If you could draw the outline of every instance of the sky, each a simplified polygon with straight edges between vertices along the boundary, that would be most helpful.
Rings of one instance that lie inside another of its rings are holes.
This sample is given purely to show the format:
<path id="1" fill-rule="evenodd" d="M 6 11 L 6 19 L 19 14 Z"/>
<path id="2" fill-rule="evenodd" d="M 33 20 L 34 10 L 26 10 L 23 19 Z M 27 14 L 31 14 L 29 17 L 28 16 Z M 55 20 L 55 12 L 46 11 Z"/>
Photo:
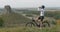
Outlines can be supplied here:
<path id="1" fill-rule="evenodd" d="M 24 7 L 22 8 L 27 7 L 38 7 L 42 5 L 45 5 L 47 7 L 60 7 L 60 0 L 0 0 L 0 7 L 4 7 L 5 5 L 9 5 L 14 8 L 21 8 Z"/>

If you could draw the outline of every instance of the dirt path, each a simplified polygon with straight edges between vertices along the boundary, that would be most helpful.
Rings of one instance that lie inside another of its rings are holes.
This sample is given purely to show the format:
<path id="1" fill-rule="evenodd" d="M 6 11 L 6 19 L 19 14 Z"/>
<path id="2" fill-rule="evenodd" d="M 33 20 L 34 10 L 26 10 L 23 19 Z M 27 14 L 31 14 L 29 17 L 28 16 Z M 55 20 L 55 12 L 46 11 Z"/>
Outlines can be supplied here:
<path id="1" fill-rule="evenodd" d="M 29 19 L 32 19 L 32 17 L 25 16 L 28 15 L 23 13 L 24 12 L 18 12 L 16 13 L 20 14 L 25 17 Z M 33 16 L 38 16 L 34 14 L 33 14 Z"/>
<path id="2" fill-rule="evenodd" d="M 25 16 L 27 15 L 25 14 L 20 14 L 29 19 L 32 19 L 32 17 Z"/>

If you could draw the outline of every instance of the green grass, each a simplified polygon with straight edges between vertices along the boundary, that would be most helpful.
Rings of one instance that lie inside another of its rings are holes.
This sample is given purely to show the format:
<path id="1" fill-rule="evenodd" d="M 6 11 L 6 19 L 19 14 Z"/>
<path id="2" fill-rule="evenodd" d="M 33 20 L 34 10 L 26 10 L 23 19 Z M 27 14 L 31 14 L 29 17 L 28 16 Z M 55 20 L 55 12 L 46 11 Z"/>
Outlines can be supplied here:
<path id="1" fill-rule="evenodd" d="M 45 12 L 45 16 L 50 17 L 54 17 L 56 19 L 60 19 L 60 11 L 55 11 L 53 12 L 49 11 L 51 12 L 47 11 Z"/>
<path id="2" fill-rule="evenodd" d="M 57 32 L 56 27 L 48 28 L 50 27 L 41 29 L 40 28 L 34 27 L 14 27 L 12 28 L 0 28 L 0 32 Z"/>
<path id="3" fill-rule="evenodd" d="M 13 26 L 17 25 L 20 26 L 20 24 L 27 24 L 25 23 L 31 21 L 31 20 L 25 17 L 20 14 L 14 13 L 10 14 L 8 14 L 2 15 L 2 16 L 4 23 L 5 26 Z"/>
<path id="4" fill-rule="evenodd" d="M 5 15 L 2 15 L 2 17 L 4 21 L 4 25 L 9 27 L 2 27 L 2 28 L 0 28 L 0 32 L 60 32 L 59 30 L 60 30 L 60 26 L 58 26 L 56 27 L 55 25 L 54 27 L 47 27 L 42 29 L 39 28 L 37 27 L 32 27 L 30 28 L 30 27 L 23 27 L 23 26 L 20 26 L 20 24 L 22 24 L 25 25 L 28 21 L 32 21 L 29 19 L 21 15 L 22 14 L 12 13 L 12 14 L 5 14 Z M 56 16 L 56 17 L 59 16 L 60 13 L 57 12 L 57 14 L 55 14 L 55 12 L 54 13 L 53 12 L 51 13 L 51 12 L 48 12 L 48 14 L 46 13 L 47 15 L 45 15 L 50 17 L 50 16 Z M 30 12 L 24 12 L 29 15 L 28 16 L 33 16 L 31 14 L 36 14 L 36 15 L 39 15 L 38 12 L 35 11 L 35 12 L 34 11 L 32 12 L 31 10 Z M 16 28 L 15 26 L 17 26 Z M 49 15 L 51 15 L 49 16 Z M 12 26 L 10 27 L 10 26 Z M 58 17 L 59 18 L 59 17 Z"/>

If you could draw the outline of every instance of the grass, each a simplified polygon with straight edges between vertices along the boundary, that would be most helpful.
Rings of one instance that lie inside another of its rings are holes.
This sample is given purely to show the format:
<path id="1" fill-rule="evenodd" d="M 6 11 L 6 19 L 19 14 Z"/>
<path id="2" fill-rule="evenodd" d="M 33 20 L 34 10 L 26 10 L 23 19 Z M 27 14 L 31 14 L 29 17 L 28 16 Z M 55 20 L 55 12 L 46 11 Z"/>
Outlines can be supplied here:
<path id="1" fill-rule="evenodd" d="M 37 27 L 23 27 L 23 26 L 19 26 L 21 24 L 25 25 L 26 22 L 31 21 L 31 20 L 23 16 L 21 14 L 20 15 L 16 13 L 13 13 L 13 14 L 5 14 L 5 15 L 2 15 L 2 17 L 5 22 L 4 23 L 5 26 L 9 26 L 9 27 L 2 27 L 2 28 L 0 28 L 0 32 L 60 32 L 59 30 L 60 30 L 60 25 L 54 26 L 54 27 L 46 27 L 46 28 L 41 29 Z M 53 13 L 53 12 L 51 13 L 51 12 L 48 12 L 48 14 L 46 13 L 47 15 L 46 16 L 49 16 L 50 15 L 50 16 L 56 16 L 57 17 L 56 15 L 58 15 L 59 16 L 60 13 L 58 14 L 58 11 L 57 14 L 54 14 L 55 12 Z M 36 15 L 39 15 L 38 12 L 35 13 L 34 11 L 32 12 L 31 11 L 27 13 L 27 12 L 24 13 L 28 14 L 27 16 L 31 16 L 31 15 L 29 15 L 29 14 L 36 14 Z M 10 27 L 10 26 L 16 26 L 17 25 L 17 27 Z M 54 15 L 53 14 L 54 14 Z M 59 18 L 59 17 L 58 17 Z"/>
<path id="2" fill-rule="evenodd" d="M 36 27 L 14 27 L 12 28 L 0 28 L 0 32 L 57 32 L 56 27 L 49 28 L 45 28 L 41 29 Z"/>
<path id="3" fill-rule="evenodd" d="M 8 14 L 2 15 L 2 16 L 4 23 L 5 26 L 16 26 L 14 25 L 20 26 L 20 24 L 25 24 L 27 22 L 31 21 L 31 20 L 25 17 L 20 14 L 14 13 L 10 14 Z"/>

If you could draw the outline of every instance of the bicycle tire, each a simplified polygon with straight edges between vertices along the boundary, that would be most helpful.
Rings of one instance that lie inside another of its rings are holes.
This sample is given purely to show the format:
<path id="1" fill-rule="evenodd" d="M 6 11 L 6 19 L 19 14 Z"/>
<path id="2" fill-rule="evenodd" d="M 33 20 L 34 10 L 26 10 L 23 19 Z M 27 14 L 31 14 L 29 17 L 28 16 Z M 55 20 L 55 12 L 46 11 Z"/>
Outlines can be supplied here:
<path id="1" fill-rule="evenodd" d="M 28 24 L 27 22 L 25 26 L 28 27 L 34 27 L 36 25 L 32 22 L 28 22 Z"/>

